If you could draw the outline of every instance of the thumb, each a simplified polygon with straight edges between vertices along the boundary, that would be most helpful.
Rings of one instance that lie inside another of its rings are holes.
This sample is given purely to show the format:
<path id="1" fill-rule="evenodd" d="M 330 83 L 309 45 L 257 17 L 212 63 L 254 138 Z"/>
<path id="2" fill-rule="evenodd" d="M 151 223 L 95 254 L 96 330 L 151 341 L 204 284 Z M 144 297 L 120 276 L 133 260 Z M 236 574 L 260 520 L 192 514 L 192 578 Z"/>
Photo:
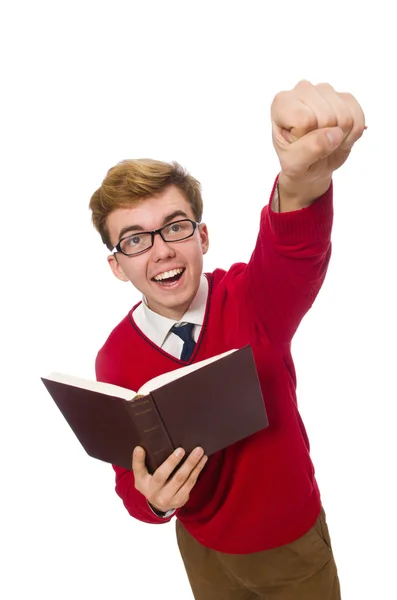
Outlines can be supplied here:
<path id="1" fill-rule="evenodd" d="M 327 128 L 319 131 L 325 131 L 325 134 L 329 142 L 330 146 L 330 151 L 324 156 L 327 156 L 338 146 L 343 142 L 344 136 L 343 130 L 339 127 L 334 127 L 332 128 Z"/>
<path id="2" fill-rule="evenodd" d="M 288 170 L 294 176 L 306 173 L 311 166 L 318 161 L 330 155 L 343 142 L 344 134 L 340 127 L 330 127 L 315 130 L 306 134 L 289 145 L 286 154 L 288 154 Z"/>
<path id="3" fill-rule="evenodd" d="M 135 478 L 145 477 L 148 473 L 145 462 L 145 458 L 146 454 L 142 447 L 138 446 L 134 448 L 132 460 L 132 469 L 134 473 Z"/>

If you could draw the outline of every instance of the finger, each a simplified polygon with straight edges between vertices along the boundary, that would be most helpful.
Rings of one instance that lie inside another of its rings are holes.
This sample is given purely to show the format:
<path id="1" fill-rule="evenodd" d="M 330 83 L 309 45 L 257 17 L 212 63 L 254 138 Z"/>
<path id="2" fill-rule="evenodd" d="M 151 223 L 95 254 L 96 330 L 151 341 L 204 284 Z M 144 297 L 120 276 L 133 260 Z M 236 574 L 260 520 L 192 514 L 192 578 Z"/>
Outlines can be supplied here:
<path id="1" fill-rule="evenodd" d="M 333 87 L 326 83 L 317 84 L 316 88 L 320 95 L 327 100 L 333 111 L 336 117 L 336 125 L 342 129 L 344 133 L 344 139 L 346 139 L 353 129 L 354 123 L 354 118 L 348 103 L 345 102 L 340 94 L 335 91 Z"/>
<path id="2" fill-rule="evenodd" d="M 185 450 L 181 448 L 177 448 L 159 468 L 154 472 L 152 478 L 157 490 L 160 489 L 167 481 L 172 473 L 176 468 L 181 461 L 185 454 Z"/>
<path id="3" fill-rule="evenodd" d="M 280 129 L 290 131 L 292 138 L 290 141 L 296 141 L 311 131 L 322 128 L 329 127 L 333 127 L 337 125 L 337 118 L 329 99 L 325 97 L 309 81 L 300 81 L 292 91 L 278 93 L 273 100 L 271 112 L 273 124 Z M 330 85 L 330 89 L 337 97 L 337 94 Z"/>
<path id="4" fill-rule="evenodd" d="M 193 470 L 196 468 L 203 456 L 204 452 L 202 448 L 198 447 L 190 453 L 183 465 L 179 468 L 167 484 L 167 491 L 173 495 L 175 495 L 178 491 L 186 482 L 190 476 Z"/>
<path id="5" fill-rule="evenodd" d="M 199 462 L 191 472 L 183 485 L 174 496 L 171 501 L 171 505 L 178 507 L 183 506 L 187 501 L 189 499 L 190 493 L 197 481 L 199 476 L 204 468 L 208 460 L 208 456 L 204 455 Z"/>
<path id="6" fill-rule="evenodd" d="M 350 149 L 358 139 L 362 136 L 365 129 L 366 129 L 365 122 L 365 115 L 362 108 L 353 95 L 346 93 L 341 93 L 340 96 L 341 98 L 348 107 L 353 119 L 353 126 L 349 134 L 345 139 L 341 147 L 345 149 Z"/>
<path id="7" fill-rule="evenodd" d="M 338 125 L 337 118 L 334 109 L 334 100 L 338 96 L 336 91 L 328 84 L 322 84 L 314 86 L 309 81 L 302 81 L 298 83 L 293 92 L 303 104 L 309 107 L 315 116 L 317 124 L 317 129 L 320 129 L 328 127 L 334 127 Z M 327 95 L 323 94 L 322 89 L 327 88 Z M 294 135 L 293 128 L 290 132 Z"/>
<path id="8" fill-rule="evenodd" d="M 327 128 L 310 132 L 302 138 L 290 145 L 282 160 L 282 171 L 289 177 L 293 178 L 305 175 L 311 166 L 315 163 L 331 154 L 343 141 L 343 132 L 341 128 L 337 127 Z"/>
<path id="9" fill-rule="evenodd" d="M 279 131 L 285 130 L 288 131 L 294 130 L 294 138 L 290 141 L 295 141 L 309 132 L 317 129 L 317 118 L 312 110 L 294 95 L 290 92 L 281 92 L 274 97 L 271 109 L 271 117 L 274 128 Z"/>
<path id="10" fill-rule="evenodd" d="M 142 478 L 148 475 L 148 471 L 147 470 L 145 460 L 146 455 L 145 451 L 142 447 L 136 446 L 134 449 L 132 457 L 132 469 L 134 474 L 135 480 Z"/>
<path id="11" fill-rule="evenodd" d="M 151 504 L 155 506 L 161 511 L 166 512 L 167 510 L 179 508 L 185 504 L 189 498 L 190 492 L 196 482 L 208 459 L 208 456 L 202 456 L 197 465 L 192 470 L 184 480 L 183 485 L 179 487 L 176 493 L 170 484 L 168 484 L 149 500 Z"/>

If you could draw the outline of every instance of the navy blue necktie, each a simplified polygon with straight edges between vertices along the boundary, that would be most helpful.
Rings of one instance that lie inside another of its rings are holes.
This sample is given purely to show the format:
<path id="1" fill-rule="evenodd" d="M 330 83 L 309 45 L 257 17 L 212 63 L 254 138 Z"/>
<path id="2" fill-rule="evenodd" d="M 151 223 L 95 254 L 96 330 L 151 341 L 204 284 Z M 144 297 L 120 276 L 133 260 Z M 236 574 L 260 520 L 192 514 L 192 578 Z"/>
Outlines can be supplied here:
<path id="1" fill-rule="evenodd" d="M 172 332 L 182 339 L 184 343 L 180 359 L 184 361 L 188 361 L 193 353 L 196 343 L 193 338 L 192 331 L 193 333 L 194 324 L 190 323 L 185 324 L 180 326 L 173 326 L 170 331 Z"/>

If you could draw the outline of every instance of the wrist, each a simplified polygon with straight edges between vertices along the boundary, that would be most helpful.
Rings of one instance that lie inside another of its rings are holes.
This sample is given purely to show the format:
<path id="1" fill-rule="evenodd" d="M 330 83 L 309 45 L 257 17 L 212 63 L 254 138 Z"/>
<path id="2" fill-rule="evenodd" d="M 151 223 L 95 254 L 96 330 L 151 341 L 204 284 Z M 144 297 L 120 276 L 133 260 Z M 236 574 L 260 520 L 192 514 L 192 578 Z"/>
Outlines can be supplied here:
<path id="1" fill-rule="evenodd" d="M 299 210 L 308 207 L 317 199 L 325 194 L 331 183 L 332 175 L 310 182 L 291 179 L 281 171 L 278 181 L 279 212 L 289 212 Z"/>
<path id="2" fill-rule="evenodd" d="M 154 514 L 160 518 L 166 518 L 172 515 L 177 510 L 175 509 L 171 509 L 164 512 L 159 509 L 153 505 L 148 501 L 147 502 L 147 503 L 149 507 Z"/>

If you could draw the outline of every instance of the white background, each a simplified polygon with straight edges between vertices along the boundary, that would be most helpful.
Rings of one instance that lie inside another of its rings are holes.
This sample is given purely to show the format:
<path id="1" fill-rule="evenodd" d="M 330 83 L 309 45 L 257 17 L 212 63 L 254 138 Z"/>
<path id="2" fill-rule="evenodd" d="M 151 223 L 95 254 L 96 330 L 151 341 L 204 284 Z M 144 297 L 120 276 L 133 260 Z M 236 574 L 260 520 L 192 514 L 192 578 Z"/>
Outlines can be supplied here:
<path id="1" fill-rule="evenodd" d="M 86 456 L 39 380 L 53 369 L 93 378 L 95 354 L 113 327 L 139 297 L 130 285 L 114 279 L 106 262 L 106 250 L 90 223 L 88 200 L 111 166 L 125 158 L 149 157 L 182 162 L 202 183 L 211 248 L 204 265 L 207 271 L 249 258 L 257 232 L 259 212 L 267 200 L 279 166 L 271 142 L 269 111 L 273 95 L 305 78 L 315 83 L 328 81 L 338 90 L 354 93 L 365 110 L 368 128 L 343 169 L 335 175 L 335 203 L 334 252 L 327 279 L 312 311 L 303 321 L 293 345 L 298 377 L 299 403 L 312 445 L 312 454 L 326 510 L 345 600 L 395 598 L 396 520 L 395 369 L 396 308 L 395 77 L 396 42 L 391 3 L 317 2 L 125 2 L 14 2 L 0 16 L 2 69 L 1 116 L 1 219 L 2 223 L 1 360 L 1 560 L 0 596 L 8 600 L 27 598 L 56 599 L 162 598 L 189 599 L 191 595 L 174 540 L 174 525 L 146 526 L 130 518 L 115 493 L 112 468 Z"/>

